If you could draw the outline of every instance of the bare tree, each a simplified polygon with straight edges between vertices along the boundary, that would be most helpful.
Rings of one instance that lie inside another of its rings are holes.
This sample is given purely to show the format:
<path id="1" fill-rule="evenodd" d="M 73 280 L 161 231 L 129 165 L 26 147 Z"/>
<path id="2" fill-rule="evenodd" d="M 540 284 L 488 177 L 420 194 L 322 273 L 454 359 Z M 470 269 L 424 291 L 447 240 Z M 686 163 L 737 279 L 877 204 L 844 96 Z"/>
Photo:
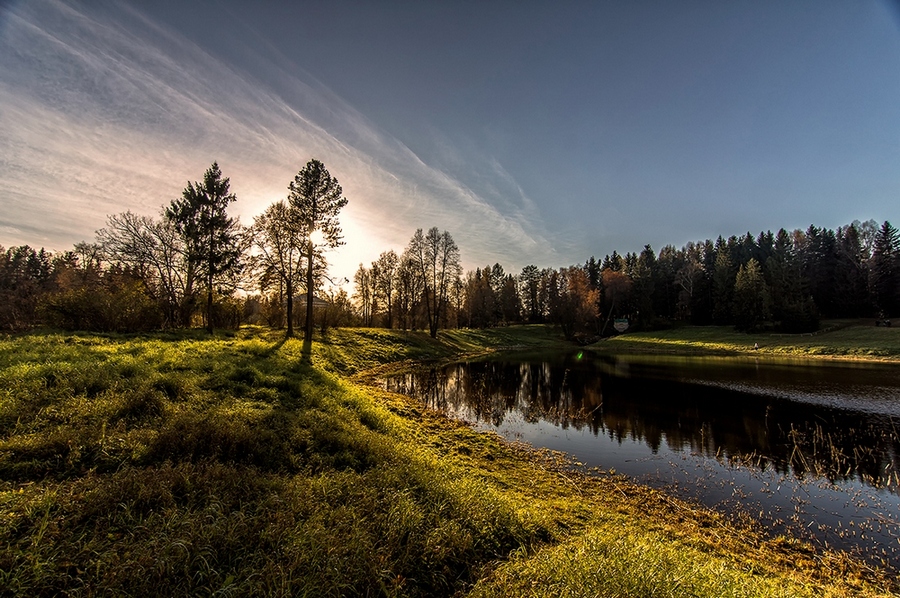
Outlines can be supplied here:
<path id="1" fill-rule="evenodd" d="M 357 302 L 361 319 L 364 326 L 370 326 L 371 324 L 373 306 L 372 287 L 372 271 L 366 267 L 361 263 L 358 269 L 354 275 L 355 292 L 353 296 Z"/>
<path id="2" fill-rule="evenodd" d="M 422 284 L 412 257 L 407 249 L 401 258 L 397 268 L 395 285 L 396 291 L 395 304 L 400 326 L 404 330 L 417 328 L 417 314 L 422 292 Z"/>
<path id="3" fill-rule="evenodd" d="M 183 240 L 171 222 L 166 219 L 157 220 L 129 212 L 108 216 L 106 227 L 97 231 L 97 237 L 107 260 L 127 266 L 142 282 L 149 297 L 163 304 L 167 322 L 171 325 L 183 323 L 192 309 L 196 294 L 194 286 L 196 271 L 191 266 Z"/>
<path id="4" fill-rule="evenodd" d="M 283 201 L 278 201 L 269 206 L 262 214 L 256 217 L 250 231 L 254 251 L 251 260 L 262 288 L 277 279 L 279 285 L 279 289 L 283 289 L 286 297 L 287 338 L 293 337 L 293 299 L 297 285 L 301 284 L 306 262 L 304 227 L 290 207 Z"/>
<path id="5" fill-rule="evenodd" d="M 583 268 L 572 266 L 567 268 L 563 268 L 556 274 L 555 291 L 551 305 L 551 314 L 553 321 L 561 327 L 566 338 L 573 339 L 577 334 L 596 329 L 596 322 L 599 317 L 599 290 L 591 288 L 588 275 Z"/>
<path id="6" fill-rule="evenodd" d="M 393 328 L 393 304 L 395 292 L 395 281 L 400 259 L 392 249 L 381 253 L 378 259 L 373 263 L 374 285 L 375 292 L 379 300 L 383 303 L 387 318 L 386 323 L 387 328 Z"/>
<path id="7" fill-rule="evenodd" d="M 695 290 L 704 272 L 702 264 L 699 260 L 698 256 L 687 253 L 686 260 L 676 273 L 675 278 L 676 285 L 680 288 L 678 302 L 678 308 L 683 317 L 690 317 L 691 307 L 694 300 Z"/>
<path id="8" fill-rule="evenodd" d="M 418 229 L 411 240 L 407 250 L 411 258 L 423 286 L 423 297 L 431 337 L 436 337 L 439 324 L 448 304 L 449 293 L 453 282 L 461 273 L 459 250 L 448 231 L 440 232 L 437 227 L 433 227 L 424 235 L 422 229 Z"/>

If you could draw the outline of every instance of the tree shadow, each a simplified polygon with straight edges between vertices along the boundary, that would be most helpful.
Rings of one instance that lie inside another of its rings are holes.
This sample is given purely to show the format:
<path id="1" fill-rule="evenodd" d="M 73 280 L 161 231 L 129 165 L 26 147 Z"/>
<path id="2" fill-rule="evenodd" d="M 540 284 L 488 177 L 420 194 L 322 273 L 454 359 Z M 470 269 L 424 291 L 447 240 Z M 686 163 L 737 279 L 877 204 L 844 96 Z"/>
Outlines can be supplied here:
<path id="1" fill-rule="evenodd" d="M 264 356 L 269 357 L 276 353 L 286 342 L 287 338 L 283 337 L 278 342 L 265 351 Z"/>

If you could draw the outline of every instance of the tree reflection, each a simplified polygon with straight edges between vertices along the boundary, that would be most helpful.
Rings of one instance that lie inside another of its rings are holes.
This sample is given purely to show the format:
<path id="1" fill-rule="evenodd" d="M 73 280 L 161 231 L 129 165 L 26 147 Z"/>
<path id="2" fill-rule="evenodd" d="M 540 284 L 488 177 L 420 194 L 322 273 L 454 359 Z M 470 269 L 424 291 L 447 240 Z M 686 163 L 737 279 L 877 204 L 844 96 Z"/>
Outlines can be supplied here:
<path id="1" fill-rule="evenodd" d="M 898 417 L 807 404 L 671 378 L 645 375 L 621 364 L 559 357 L 555 359 L 465 362 L 394 377 L 385 381 L 386 389 L 417 397 L 430 407 L 460 418 L 500 428 L 508 416 L 516 414 L 528 423 L 548 422 L 563 429 L 588 430 L 594 435 L 604 435 L 620 443 L 629 440 L 642 442 L 655 453 L 663 447 L 801 477 L 808 475 L 835 481 L 855 480 L 897 492 L 900 445 Z"/>

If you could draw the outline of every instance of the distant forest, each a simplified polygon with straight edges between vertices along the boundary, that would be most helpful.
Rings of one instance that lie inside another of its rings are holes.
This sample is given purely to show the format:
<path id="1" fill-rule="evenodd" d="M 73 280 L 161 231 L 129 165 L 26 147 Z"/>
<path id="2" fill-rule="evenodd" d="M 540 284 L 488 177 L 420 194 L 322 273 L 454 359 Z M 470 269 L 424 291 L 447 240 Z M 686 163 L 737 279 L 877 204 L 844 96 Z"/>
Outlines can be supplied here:
<path id="1" fill-rule="evenodd" d="M 627 318 L 631 331 L 669 327 L 675 323 L 731 325 L 746 332 L 767 328 L 788 332 L 806 332 L 818 330 L 820 318 L 888 317 L 900 308 L 900 278 L 898 232 L 888 221 L 880 225 L 872 220 L 862 223 L 858 221 L 834 230 L 812 226 L 805 230 L 766 232 L 689 243 L 680 249 L 668 244 L 657 253 L 647 244 L 639 254 L 613 252 L 599 261 L 593 255 L 584 264 L 554 269 L 528 265 L 519 274 L 506 273 L 501 264 L 485 265 L 454 280 L 444 326 L 481 328 L 516 323 L 550 323 L 560 326 L 567 337 L 588 339 L 615 334 L 614 321 Z M 367 326 L 416 326 L 415 312 L 391 302 L 392 285 L 396 286 L 397 270 L 388 266 L 398 258 L 389 252 L 368 267 L 361 265 L 355 277 L 354 318 Z"/>
<path id="2" fill-rule="evenodd" d="M 657 254 L 648 244 L 640 253 L 612 253 L 599 260 L 592 256 L 582 264 L 556 268 L 524 267 L 520 273 L 509 273 L 498 263 L 463 273 L 458 248 L 447 230 L 416 230 L 402 254 L 387 250 L 368 266 L 361 264 L 354 277 L 352 294 L 328 278 L 324 249 L 342 244 L 337 214 L 346 201 L 336 180 L 314 159 L 291 181 L 289 200 L 275 203 L 245 228 L 225 214 L 227 205 L 235 200 L 216 163 L 156 218 L 124 213 L 110 216 L 93 243 L 83 242 L 68 251 L 54 253 L 24 245 L 0 250 L 0 330 L 11 332 L 42 326 L 83 331 L 127 332 L 198 326 L 231 328 L 250 323 L 285 329 L 318 327 L 357 326 L 428 330 L 434 336 L 439 328 L 482 328 L 521 323 L 549 323 L 560 327 L 568 338 L 588 340 L 616 333 L 614 321 L 627 319 L 630 331 L 667 327 L 677 323 L 732 325 L 741 330 L 777 329 L 786 332 L 815 331 L 821 318 L 889 317 L 900 310 L 900 233 L 888 222 L 855 222 L 834 230 L 812 226 L 805 230 L 763 232 L 662 248 Z M 312 200 L 313 212 L 303 212 L 306 189 L 324 189 L 332 195 Z M 311 303 L 314 320 L 306 320 L 290 308 L 295 301 L 305 309 Z M 325 200 L 332 201 L 333 212 L 322 220 Z"/>

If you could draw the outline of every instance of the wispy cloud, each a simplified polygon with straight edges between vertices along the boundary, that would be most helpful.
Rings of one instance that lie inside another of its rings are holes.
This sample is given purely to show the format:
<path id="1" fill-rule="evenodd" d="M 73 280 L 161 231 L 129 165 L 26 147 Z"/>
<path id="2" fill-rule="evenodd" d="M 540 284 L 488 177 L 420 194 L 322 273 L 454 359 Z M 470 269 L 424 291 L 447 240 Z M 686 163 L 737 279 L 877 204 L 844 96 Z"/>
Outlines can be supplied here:
<path id="1" fill-rule="evenodd" d="M 346 269 L 354 263 L 371 260 L 386 248 L 402 249 L 415 228 L 435 226 L 451 231 L 470 265 L 498 261 L 521 265 L 529 261 L 547 263 L 548 244 L 539 228 L 536 208 L 500 164 L 489 161 L 473 186 L 421 160 L 411 150 L 381 130 L 321 84 L 269 48 L 252 49 L 260 68 L 272 71 L 264 77 L 223 62 L 174 31 L 153 22 L 136 10 L 111 6 L 100 10 L 53 1 L 24 4 L 8 12 L 0 40 L 0 244 L 28 243 L 63 250 L 102 227 L 107 215 L 128 210 L 151 214 L 180 194 L 187 181 L 198 179 L 213 160 L 218 160 L 239 198 L 235 208 L 245 222 L 286 193 L 287 184 L 310 157 L 319 157 L 340 181 L 350 201 L 343 220 L 348 243 L 334 259 Z"/>

